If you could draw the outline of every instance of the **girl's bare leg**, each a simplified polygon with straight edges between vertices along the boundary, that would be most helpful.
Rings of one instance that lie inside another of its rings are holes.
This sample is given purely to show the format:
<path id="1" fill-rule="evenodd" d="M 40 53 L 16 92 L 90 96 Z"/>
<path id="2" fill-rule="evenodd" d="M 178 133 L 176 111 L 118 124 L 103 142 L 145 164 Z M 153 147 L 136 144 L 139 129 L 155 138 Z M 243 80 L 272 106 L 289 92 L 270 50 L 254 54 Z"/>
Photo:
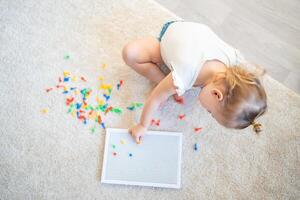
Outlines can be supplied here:
<path id="1" fill-rule="evenodd" d="M 130 42 L 123 48 L 122 55 L 125 63 L 133 69 L 140 74 L 144 76 L 151 81 L 157 84 L 162 80 L 165 76 L 159 68 L 158 65 L 164 64 L 164 63 L 161 57 L 160 48 L 160 43 L 156 38 L 152 37 L 147 37 Z M 172 95 L 176 101 L 181 101 L 184 99 L 176 94 Z"/>
<path id="2" fill-rule="evenodd" d="M 165 76 L 159 68 L 158 65 L 164 64 L 163 63 L 163 61 L 161 57 L 160 50 L 160 44 L 158 40 L 156 38 L 152 37 L 147 37 L 130 42 L 123 47 L 122 55 L 125 62 L 125 63 L 137 72 L 145 77 L 156 84 L 160 82 Z"/>

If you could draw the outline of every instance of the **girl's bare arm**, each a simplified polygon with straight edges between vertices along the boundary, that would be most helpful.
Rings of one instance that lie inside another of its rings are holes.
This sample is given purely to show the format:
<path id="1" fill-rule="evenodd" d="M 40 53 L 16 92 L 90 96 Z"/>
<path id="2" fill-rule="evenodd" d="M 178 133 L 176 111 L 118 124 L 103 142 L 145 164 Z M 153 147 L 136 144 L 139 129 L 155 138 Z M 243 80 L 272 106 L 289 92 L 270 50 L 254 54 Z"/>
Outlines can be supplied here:
<path id="1" fill-rule="evenodd" d="M 132 135 L 135 139 L 137 143 L 139 143 L 142 136 L 143 136 L 147 129 L 150 123 L 152 117 L 154 113 L 157 109 L 160 104 L 168 99 L 168 97 L 176 93 L 176 89 L 174 85 L 173 84 L 172 75 L 168 74 L 154 89 L 151 93 L 146 102 L 140 119 L 140 123 L 131 128 L 130 131 Z"/>

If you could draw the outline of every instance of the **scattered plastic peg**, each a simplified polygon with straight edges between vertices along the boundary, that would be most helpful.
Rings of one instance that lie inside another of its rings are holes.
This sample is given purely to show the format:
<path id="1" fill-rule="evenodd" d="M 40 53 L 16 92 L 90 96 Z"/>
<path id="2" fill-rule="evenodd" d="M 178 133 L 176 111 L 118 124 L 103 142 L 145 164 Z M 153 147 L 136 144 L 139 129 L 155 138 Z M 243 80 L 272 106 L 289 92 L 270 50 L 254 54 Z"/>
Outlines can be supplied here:
<path id="1" fill-rule="evenodd" d="M 102 64 L 102 69 L 105 69 L 106 68 L 106 64 L 104 64 L 106 63 Z"/>
<path id="2" fill-rule="evenodd" d="M 112 147 L 113 148 L 115 149 L 116 147 L 117 146 L 113 144 Z"/>
<path id="3" fill-rule="evenodd" d="M 161 126 L 160 125 L 160 120 L 158 119 L 159 120 L 152 119 L 151 121 L 151 125 Z"/>
<path id="4" fill-rule="evenodd" d="M 101 84 L 100 86 L 100 90 L 101 89 L 107 90 L 112 89 L 112 85 L 108 84 Z"/>
<path id="5" fill-rule="evenodd" d="M 106 101 L 108 101 L 110 98 L 110 96 L 105 94 L 102 95 L 104 96 Z"/>
<path id="6" fill-rule="evenodd" d="M 68 89 L 68 87 L 64 86 L 64 91 L 67 91 Z"/>
<path id="7" fill-rule="evenodd" d="M 200 133 L 202 129 L 203 128 L 198 127 L 200 128 L 195 127 L 197 128 L 194 128 L 194 130 L 196 133 Z"/>
<path id="8" fill-rule="evenodd" d="M 108 104 L 106 104 L 102 106 L 102 109 L 104 113 L 106 109 L 108 105 Z"/>
<path id="9" fill-rule="evenodd" d="M 115 152 L 113 152 L 113 156 L 116 156 L 118 154 Z"/>
<path id="10" fill-rule="evenodd" d="M 123 139 L 121 139 L 120 142 L 122 144 L 126 144 L 126 141 Z"/>
<path id="11" fill-rule="evenodd" d="M 60 85 L 56 85 L 56 88 L 64 88 L 66 86 Z"/>
<path id="12" fill-rule="evenodd" d="M 194 145 L 194 150 L 197 151 L 198 149 L 198 144 L 196 142 Z"/>
<path id="13" fill-rule="evenodd" d="M 65 60 L 68 60 L 70 57 L 70 55 L 66 54 L 64 57 Z"/>
<path id="14" fill-rule="evenodd" d="M 153 118 L 151 121 L 151 125 L 152 125 L 156 122 L 155 121 Z"/>
<path id="15" fill-rule="evenodd" d="M 48 113 L 48 109 L 46 108 L 45 108 L 40 111 L 44 114 L 47 114 Z"/>
<path id="16" fill-rule="evenodd" d="M 90 110 L 89 114 L 88 112 L 89 119 L 93 118 L 91 117 L 93 114 L 93 110 Z"/>
<path id="17" fill-rule="evenodd" d="M 132 157 L 133 156 L 132 153 L 129 153 L 129 157 Z"/>
<path id="18" fill-rule="evenodd" d="M 138 108 L 142 107 L 143 105 L 143 103 L 134 103 L 134 105 Z"/>
<path id="19" fill-rule="evenodd" d="M 182 97 L 180 98 L 174 98 L 175 102 L 177 102 L 179 104 L 184 104 L 184 98 Z"/>
<path id="20" fill-rule="evenodd" d="M 68 82 L 70 78 L 71 77 L 64 77 L 64 82 Z"/>
<path id="21" fill-rule="evenodd" d="M 54 89 L 52 88 L 48 88 L 47 87 L 46 92 L 49 92 Z"/>
<path id="22" fill-rule="evenodd" d="M 180 114 L 182 115 L 178 115 L 178 117 L 181 121 L 182 120 L 184 119 L 186 115 L 184 114 Z"/>
<path id="23" fill-rule="evenodd" d="M 74 109 L 71 114 L 74 118 L 75 117 L 76 113 Z"/>
<path id="24" fill-rule="evenodd" d="M 136 106 L 138 108 L 143 106 L 143 103 L 131 103 L 131 106 L 128 106 L 127 109 L 132 111 L 135 110 Z"/>
<path id="25" fill-rule="evenodd" d="M 73 102 L 74 98 L 74 97 L 70 98 L 67 98 L 66 101 L 66 105 L 68 105 L 68 106 Z"/>
<path id="26" fill-rule="evenodd" d="M 65 77 L 66 77 L 70 75 L 70 72 L 69 71 L 65 71 L 63 72 L 64 76 Z"/>
<path id="27" fill-rule="evenodd" d="M 110 106 L 106 109 L 105 114 L 105 115 L 114 108 L 111 106 Z"/>
<path id="28" fill-rule="evenodd" d="M 86 77 L 81 76 L 80 79 L 85 82 L 88 81 L 84 78 Z"/>
<path id="29" fill-rule="evenodd" d="M 71 113 L 72 112 L 72 108 L 70 107 L 67 112 L 67 113 Z"/>
<path id="30" fill-rule="evenodd" d="M 133 106 L 126 107 L 128 108 L 126 109 L 133 111 L 135 108 L 134 104 Z"/>
<path id="31" fill-rule="evenodd" d="M 159 126 L 160 126 L 160 120 L 157 120 L 156 125 Z"/>
<path id="32" fill-rule="evenodd" d="M 73 81 L 71 82 L 76 82 L 77 81 L 77 77 L 75 76 L 73 76 L 71 80 Z"/>
<path id="33" fill-rule="evenodd" d="M 110 88 L 108 88 L 108 94 L 110 95 L 112 93 L 112 89 Z"/>
<path id="34" fill-rule="evenodd" d="M 122 112 L 122 110 L 118 108 L 114 108 L 113 107 L 112 112 L 119 114 L 123 113 Z"/>
<path id="35" fill-rule="evenodd" d="M 83 120 L 86 118 L 82 115 L 79 115 L 78 119 Z"/>
<path id="36" fill-rule="evenodd" d="M 117 89 L 119 90 L 122 85 L 123 85 L 124 81 L 123 80 L 119 80 L 121 81 L 117 84 Z"/>
<path id="37" fill-rule="evenodd" d="M 99 76 L 98 79 L 99 81 L 103 81 L 105 79 L 101 76 Z"/>
<path id="38" fill-rule="evenodd" d="M 102 121 L 101 125 L 103 129 L 106 129 L 105 125 Z"/>
<path id="39" fill-rule="evenodd" d="M 60 84 L 62 81 L 61 77 L 60 76 L 58 80 Z"/>
<path id="40" fill-rule="evenodd" d="M 82 103 L 77 103 L 75 104 L 76 108 L 76 109 L 80 109 L 82 105 Z"/>

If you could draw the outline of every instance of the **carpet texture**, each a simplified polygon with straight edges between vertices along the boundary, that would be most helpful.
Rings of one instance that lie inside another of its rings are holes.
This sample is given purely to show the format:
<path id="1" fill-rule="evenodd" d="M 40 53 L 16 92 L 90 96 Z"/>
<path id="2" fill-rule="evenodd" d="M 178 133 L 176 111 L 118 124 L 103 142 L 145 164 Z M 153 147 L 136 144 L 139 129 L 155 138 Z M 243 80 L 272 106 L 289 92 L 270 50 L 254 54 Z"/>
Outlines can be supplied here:
<path id="1" fill-rule="evenodd" d="M 105 133 L 99 127 L 96 134 L 91 134 L 89 127 L 68 115 L 64 100 L 64 95 L 55 91 L 46 94 L 45 88 L 55 85 L 58 77 L 64 70 L 83 75 L 88 79 L 87 85 L 94 86 L 99 74 L 103 75 L 105 79 L 116 84 L 118 80 L 123 79 L 124 85 L 121 91 L 112 96 L 111 103 L 125 109 L 132 101 L 141 102 L 146 99 L 154 85 L 127 67 L 122 60 L 121 49 L 128 41 L 145 36 L 157 36 L 164 21 L 177 19 L 177 17 L 153 1 L 147 0 L 96 1 L 70 0 L 61 1 L 57 0 L 49 1 L 18 0 L 0 2 L 0 89 L 1 93 L 0 114 L 0 199 L 158 199 L 300 199 L 300 172 L 299 168 L 300 144 L 300 97 L 267 75 L 264 82 L 268 95 L 269 112 L 259 120 L 263 124 L 264 130 L 260 136 L 255 136 L 250 128 L 240 131 L 232 130 L 221 127 L 196 102 L 197 90 L 188 91 L 185 96 L 187 103 L 183 106 L 176 104 L 171 98 L 154 116 L 161 119 L 161 126 L 154 129 L 184 132 L 183 144 L 182 185 L 181 190 L 129 186 L 109 185 L 100 184 L 100 179 Z M 141 111 L 125 111 L 122 115 L 110 115 L 107 119 L 107 127 L 127 128 L 133 125 Z M 178 123 L 177 117 L 178 113 L 187 113 L 185 122 Z M 195 126 L 203 127 L 201 134 L 197 135 L 192 131 Z M 197 141 L 200 145 L 199 150 L 195 153 L 192 146 Z M 39 111 L 44 108 L 49 108 L 49 114 L 43 114 Z M 104 72 L 100 67 L 102 63 L 106 63 L 107 67 Z M 62 57 L 67 53 L 71 58 L 66 60 Z"/>

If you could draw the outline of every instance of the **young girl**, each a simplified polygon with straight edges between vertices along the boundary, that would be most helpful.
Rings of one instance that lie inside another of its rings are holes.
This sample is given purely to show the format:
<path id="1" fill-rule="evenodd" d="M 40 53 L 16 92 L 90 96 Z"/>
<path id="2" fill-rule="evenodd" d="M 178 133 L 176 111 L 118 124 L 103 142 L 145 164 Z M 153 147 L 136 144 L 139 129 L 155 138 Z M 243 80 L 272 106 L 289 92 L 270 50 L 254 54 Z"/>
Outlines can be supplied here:
<path id="1" fill-rule="evenodd" d="M 124 62 L 140 74 L 157 84 L 146 101 L 139 123 L 131 128 L 130 132 L 138 144 L 149 126 L 152 115 L 159 105 L 172 95 L 174 96 L 175 100 L 180 100 L 185 92 L 193 87 L 200 87 L 201 91 L 198 97 L 201 104 L 221 125 L 231 128 L 242 129 L 251 125 L 256 133 L 261 132 L 261 125 L 255 121 L 260 116 L 265 113 L 267 107 L 265 91 L 259 79 L 260 75 L 248 72 L 244 67 L 245 62 L 240 52 L 223 41 L 207 26 L 199 23 L 180 21 L 170 21 L 164 25 L 158 38 L 149 37 L 131 42 L 124 47 L 122 51 Z"/>

